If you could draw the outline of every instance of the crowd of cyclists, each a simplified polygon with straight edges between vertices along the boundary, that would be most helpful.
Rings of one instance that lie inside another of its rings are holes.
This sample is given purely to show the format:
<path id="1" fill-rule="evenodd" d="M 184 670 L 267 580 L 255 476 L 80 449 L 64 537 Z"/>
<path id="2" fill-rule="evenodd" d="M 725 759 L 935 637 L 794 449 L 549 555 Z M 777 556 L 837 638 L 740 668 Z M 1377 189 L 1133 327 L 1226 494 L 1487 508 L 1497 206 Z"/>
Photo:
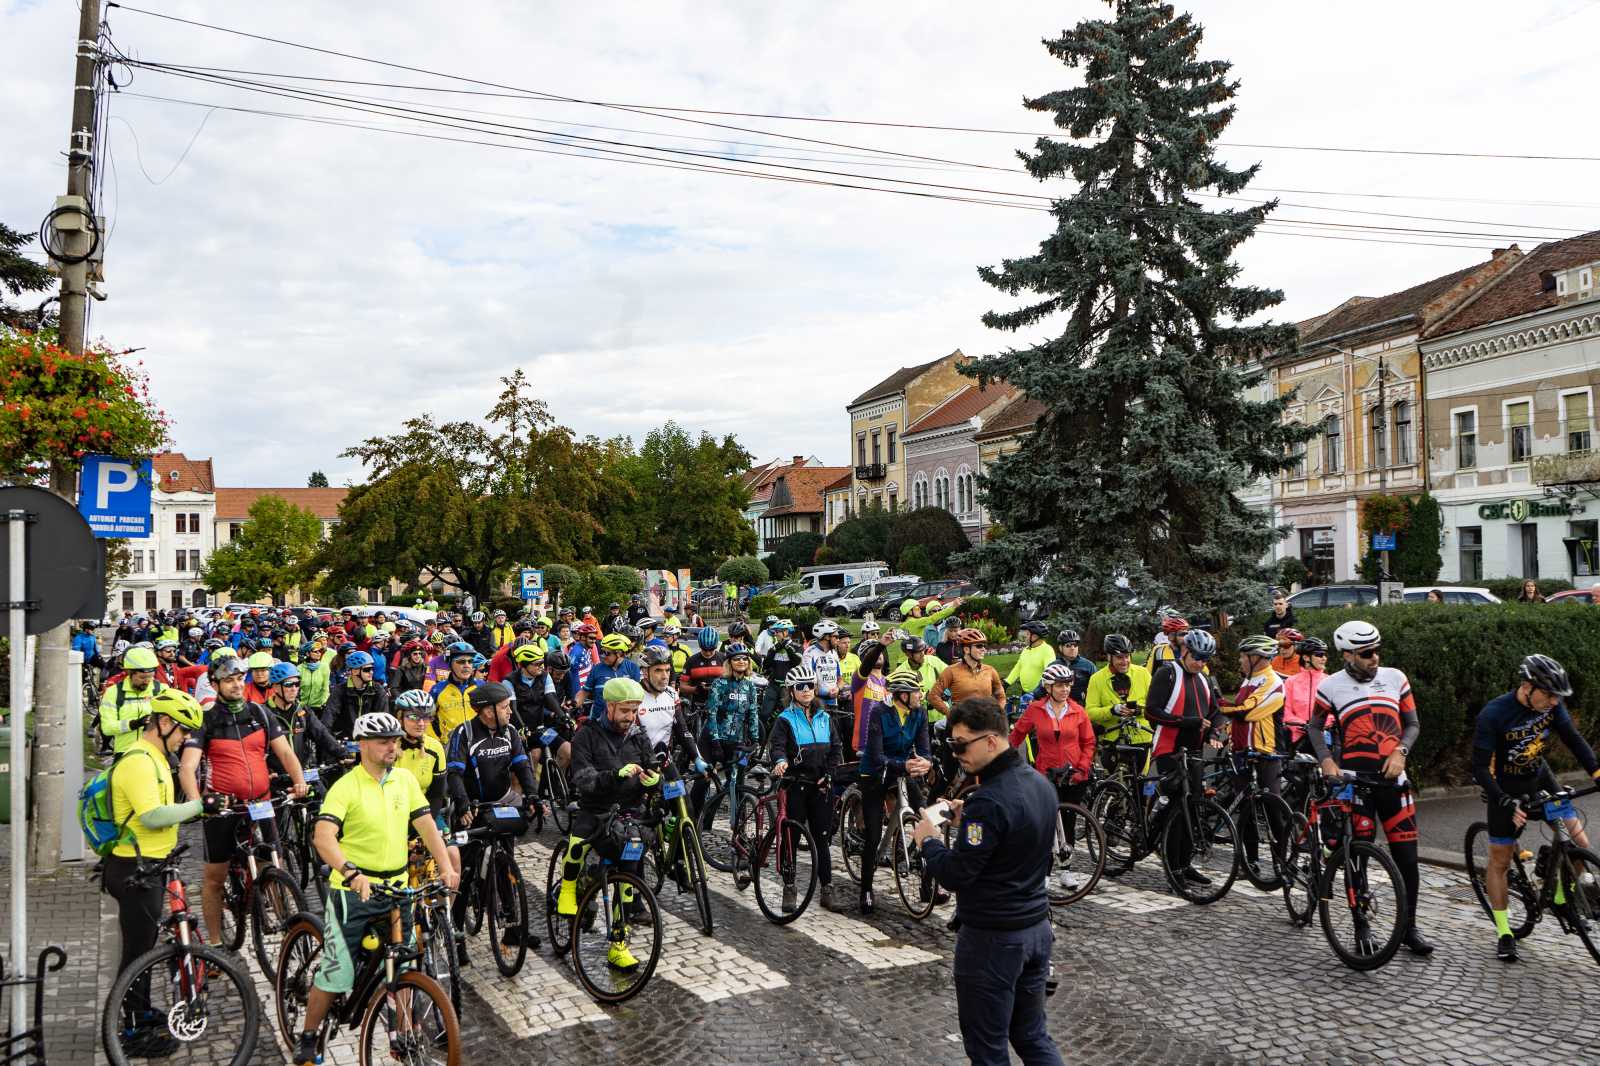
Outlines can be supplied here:
<path id="1" fill-rule="evenodd" d="M 203 619 L 183 611 L 126 617 L 106 642 L 87 623 L 74 641 L 94 670 L 95 732 L 114 763 L 115 812 L 127 835 L 105 862 L 105 888 L 119 901 L 124 966 L 155 944 L 163 897 L 134 875 L 175 848 L 179 823 L 200 816 L 205 857 L 202 908 L 207 939 L 223 941 L 224 881 L 239 841 L 240 807 L 280 796 L 317 805 L 313 850 L 324 874 L 325 951 L 304 1016 L 295 1062 L 318 1061 L 317 1028 L 333 996 L 348 992 L 365 928 L 391 905 L 373 890 L 407 883 L 407 837 L 421 844 L 455 902 L 453 955 L 468 964 L 466 886 L 484 841 L 464 832 L 507 806 L 535 827 L 550 817 L 562 831 L 548 906 L 561 919 L 576 919 L 585 865 L 620 811 L 639 810 L 667 778 L 689 780 L 688 804 L 711 845 L 713 794 L 732 796 L 722 816 L 735 834 L 744 789 L 782 790 L 788 816 L 808 830 L 823 909 L 875 913 L 875 865 L 901 783 L 913 811 L 968 788 L 942 726 L 953 705 L 980 699 L 1008 709 L 1011 741 L 1057 788 L 1066 812 L 1058 849 L 1105 851 L 1052 872 L 1067 899 L 1142 852 L 1133 836 L 1158 841 L 1174 889 L 1196 900 L 1218 875 L 1198 857 L 1221 839 L 1220 822 L 1172 826 L 1191 796 L 1214 796 L 1219 784 L 1281 798 L 1261 820 L 1242 815 L 1228 844 L 1290 891 L 1294 864 L 1327 860 L 1296 854 L 1322 802 L 1344 801 L 1353 838 L 1373 840 L 1380 825 L 1402 887 L 1392 937 L 1418 956 L 1435 950 L 1418 925 L 1417 811 L 1408 761 L 1420 729 L 1408 678 L 1384 662 L 1380 631 L 1357 618 L 1338 626 L 1329 643 L 1298 631 L 1279 598 L 1262 631 L 1237 641 L 1241 687 L 1225 698 L 1212 675 L 1219 644 L 1211 628 L 1163 607 L 1154 644 L 1141 664 L 1127 635 L 1103 636 L 1097 665 L 1077 629 L 1024 622 L 1016 664 L 1004 678 L 986 662 L 988 637 L 958 622 L 959 604 L 907 602 L 893 629 L 868 618 L 855 635 L 827 618 L 802 629 L 786 618 L 730 619 L 720 629 L 670 608 L 654 618 L 638 597 L 628 604 L 522 612 L 443 612 L 421 623 L 374 608 L 339 612 L 264 607 Z M 1473 771 L 1488 800 L 1489 852 L 1483 882 L 1501 959 L 1516 959 L 1507 879 L 1527 819 L 1560 816 L 1580 849 L 1589 848 L 1575 810 L 1542 805 L 1563 792 L 1542 756 L 1552 733 L 1598 781 L 1600 766 L 1564 706 L 1573 688 L 1560 663 L 1537 653 L 1523 659 L 1510 690 L 1478 715 Z M 1593 854 L 1555 886 L 1564 922 L 1589 924 L 1594 893 Z M 159 1058 L 177 1047 L 161 1016 L 128 1017 L 122 1046 L 130 1056 Z M 615 934 L 605 964 L 623 975 L 642 966 L 626 935 Z M 503 942 L 540 947 L 528 920 L 500 931 Z M 859 795 L 860 826 L 841 825 L 841 790 Z M 830 854 L 836 844 L 856 883 L 850 900 Z M 779 906 L 786 921 L 805 905 L 786 881 Z M 918 901 L 930 910 L 947 897 L 924 876 Z M 640 860 L 613 849 L 606 860 L 636 870 Z M 741 890 L 753 871 L 734 865 Z M 278 825 L 257 826 L 270 842 Z"/>

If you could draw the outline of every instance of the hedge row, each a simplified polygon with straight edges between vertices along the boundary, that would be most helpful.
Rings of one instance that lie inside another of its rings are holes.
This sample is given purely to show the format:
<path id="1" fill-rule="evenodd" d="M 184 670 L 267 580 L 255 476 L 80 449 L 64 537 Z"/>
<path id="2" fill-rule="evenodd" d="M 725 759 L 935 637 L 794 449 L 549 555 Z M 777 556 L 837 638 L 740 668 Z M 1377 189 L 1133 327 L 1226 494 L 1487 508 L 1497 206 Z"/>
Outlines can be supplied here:
<path id="1" fill-rule="evenodd" d="M 1307 611 L 1299 615 L 1300 630 L 1332 643 L 1333 632 L 1341 622 L 1357 617 L 1374 623 L 1383 635 L 1383 664 L 1402 670 L 1409 678 L 1418 708 L 1421 731 L 1411 762 L 1419 779 L 1427 785 L 1458 784 L 1470 781 L 1470 761 L 1475 719 L 1483 704 L 1512 688 L 1516 666 L 1525 655 L 1538 652 L 1553 656 L 1568 669 L 1575 692 L 1567 702 L 1580 729 L 1592 745 L 1600 746 L 1600 718 L 1588 705 L 1600 697 L 1600 612 L 1560 605 L 1447 606 L 1410 604 L 1393 606 Z M 1554 742 L 1550 757 L 1560 770 L 1573 765 L 1559 742 Z M 1340 668 L 1336 650 L 1330 656 L 1330 669 Z"/>

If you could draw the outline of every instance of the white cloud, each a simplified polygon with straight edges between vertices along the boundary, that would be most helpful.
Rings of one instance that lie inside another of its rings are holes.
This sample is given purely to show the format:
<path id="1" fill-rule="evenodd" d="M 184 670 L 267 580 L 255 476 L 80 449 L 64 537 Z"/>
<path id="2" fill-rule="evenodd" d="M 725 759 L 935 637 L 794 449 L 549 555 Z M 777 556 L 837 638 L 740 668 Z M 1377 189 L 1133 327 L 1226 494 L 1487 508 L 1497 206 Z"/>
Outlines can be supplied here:
<path id="1" fill-rule="evenodd" d="M 977 281 L 975 265 L 1031 252 L 1050 221 L 1036 213 L 723 177 L 433 141 L 216 111 L 171 179 L 154 187 L 138 172 L 133 134 L 112 122 L 114 234 L 106 262 L 111 300 L 95 308 L 94 329 L 120 344 L 141 346 L 184 451 L 215 456 L 227 483 L 297 483 L 318 466 L 338 479 L 358 473 L 338 451 L 423 409 L 445 418 L 474 418 L 490 404 L 498 376 L 524 365 L 559 419 L 580 433 L 641 435 L 667 417 L 737 436 L 758 455 L 847 454 L 843 403 L 888 371 L 960 348 L 978 354 L 1011 341 L 985 332 L 977 315 L 1009 302 Z M 981 9 L 931 5 L 566 5 L 402 3 L 345 9 L 300 1 L 253 9 L 165 3 L 170 14 L 484 79 L 592 99 L 1039 130 L 1048 122 L 1020 108 L 1020 98 L 1064 85 L 1070 77 L 1037 42 L 1104 5 L 1090 2 Z M 1232 59 L 1243 87 L 1229 141 L 1585 154 L 1571 103 L 1586 94 L 1590 45 L 1600 24 L 1594 6 L 1354 3 L 1329 10 L 1236 1 L 1198 4 L 1207 56 Z M 9 120 L 0 209 L 10 224 L 29 229 L 59 192 L 77 5 L 54 0 L 0 14 L 8 55 L 0 80 Z M 1591 201 L 1593 165 L 1229 149 L 1231 162 L 1264 161 L 1259 186 L 1535 200 Z M 1243 251 L 1247 279 L 1286 290 L 1283 318 L 1306 317 L 1355 294 L 1392 292 L 1481 258 L 1472 251 L 1262 235 Z M 112 11 L 117 42 L 146 59 L 399 82 L 427 78 Z M 711 121 L 1006 166 L 1024 138 L 706 117 Z M 513 99 L 444 97 L 373 88 L 348 91 L 522 115 L 505 121 L 552 128 L 573 120 L 741 141 L 761 138 L 623 112 Z M 1283 200 L 1530 226 L 1593 228 L 1594 211 L 1401 200 L 1333 200 L 1284 194 Z M 134 126 L 145 168 L 158 178 L 176 162 L 206 111 L 123 97 L 111 112 Z M 131 91 L 303 113 L 316 107 L 137 72 Z M 990 171 L 882 170 L 842 159 L 801 165 L 1030 192 L 1025 178 Z M 1394 225 L 1466 229 L 1455 223 L 1390 219 Z M 1342 219 L 1285 206 L 1281 216 Z M 638 134 L 574 130 L 622 141 Z"/>

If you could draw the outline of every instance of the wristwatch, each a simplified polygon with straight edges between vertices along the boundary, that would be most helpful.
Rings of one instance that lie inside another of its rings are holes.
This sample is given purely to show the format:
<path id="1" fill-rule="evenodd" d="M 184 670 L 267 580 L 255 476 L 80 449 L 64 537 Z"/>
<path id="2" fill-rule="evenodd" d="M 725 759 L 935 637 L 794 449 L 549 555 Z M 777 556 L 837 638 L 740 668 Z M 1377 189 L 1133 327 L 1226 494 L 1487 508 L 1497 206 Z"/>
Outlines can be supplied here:
<path id="1" fill-rule="evenodd" d="M 359 875 L 359 868 L 352 861 L 347 861 L 340 867 L 340 871 L 346 881 L 353 879 L 353 877 Z"/>
<path id="2" fill-rule="evenodd" d="M 1404 745 L 1398 745 L 1394 750 L 1403 757 L 1409 757 L 1409 748 Z"/>

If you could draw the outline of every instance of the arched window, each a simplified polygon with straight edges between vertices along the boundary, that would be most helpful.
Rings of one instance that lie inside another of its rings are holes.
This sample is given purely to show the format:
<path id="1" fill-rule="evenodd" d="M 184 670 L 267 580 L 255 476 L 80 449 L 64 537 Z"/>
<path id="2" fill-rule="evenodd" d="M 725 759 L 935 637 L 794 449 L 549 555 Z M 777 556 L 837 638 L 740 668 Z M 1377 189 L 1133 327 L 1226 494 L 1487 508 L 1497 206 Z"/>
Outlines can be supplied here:
<path id="1" fill-rule="evenodd" d="M 191 606 L 196 608 L 207 606 L 207 593 L 205 589 L 201 588 L 197 588 L 192 591 L 191 598 Z"/>
<path id="2" fill-rule="evenodd" d="M 950 487 L 948 475 L 944 469 L 940 468 L 934 474 L 934 505 L 947 510 L 950 505 Z"/>

